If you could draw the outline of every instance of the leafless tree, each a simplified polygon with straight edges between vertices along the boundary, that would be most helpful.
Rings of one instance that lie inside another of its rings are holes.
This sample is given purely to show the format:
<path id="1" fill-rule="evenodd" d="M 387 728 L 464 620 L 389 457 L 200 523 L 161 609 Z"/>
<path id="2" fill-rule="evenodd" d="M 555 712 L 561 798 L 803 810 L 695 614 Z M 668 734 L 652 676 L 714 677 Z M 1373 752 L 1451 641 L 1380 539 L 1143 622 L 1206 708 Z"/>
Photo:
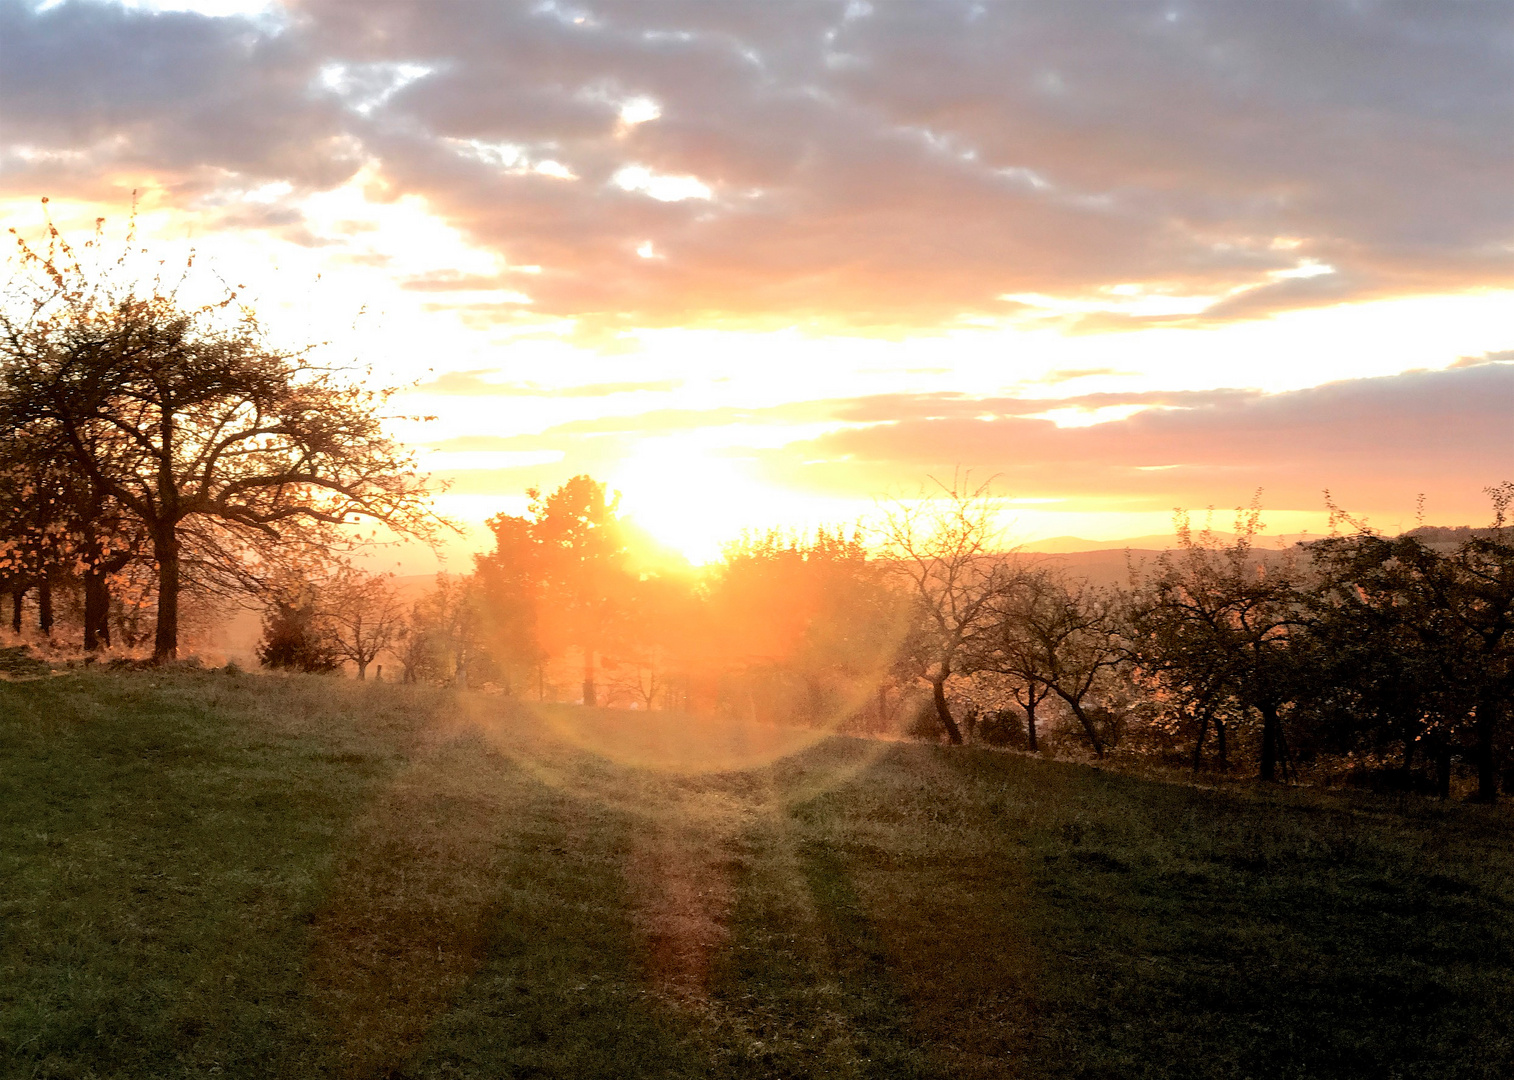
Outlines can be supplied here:
<path id="1" fill-rule="evenodd" d="M 356 666 L 359 680 L 365 679 L 368 666 L 383 652 L 396 642 L 406 615 L 390 575 L 371 575 L 346 566 L 320 589 L 317 608 L 336 653 Z"/>
<path id="2" fill-rule="evenodd" d="M 956 672 L 968 644 L 988 619 L 994 568 L 1003 555 L 995 549 L 1000 536 L 989 482 L 970 488 L 967 475 L 954 476 L 950 485 L 938 482 L 936 492 L 914 500 L 895 500 L 884 515 L 880 529 L 881 552 L 891 570 L 911 595 L 916 609 L 917 629 L 908 639 L 923 679 L 930 684 L 938 720 L 953 746 L 964 740 L 947 701 L 946 685 Z"/>
<path id="3" fill-rule="evenodd" d="M 1013 568 L 1005 565 L 996 576 L 990 596 L 986 626 L 973 642 L 973 659 L 979 667 L 1011 677 L 1018 682 L 1020 705 L 1026 707 L 1031 748 L 1036 749 L 1034 705 L 1050 694 L 1060 699 L 1078 720 L 1097 757 L 1105 753 L 1105 740 L 1087 707 L 1104 677 L 1125 662 L 1126 652 L 1119 633 L 1117 602 L 1112 594 L 1081 581 L 1073 581 L 1049 567 Z"/>

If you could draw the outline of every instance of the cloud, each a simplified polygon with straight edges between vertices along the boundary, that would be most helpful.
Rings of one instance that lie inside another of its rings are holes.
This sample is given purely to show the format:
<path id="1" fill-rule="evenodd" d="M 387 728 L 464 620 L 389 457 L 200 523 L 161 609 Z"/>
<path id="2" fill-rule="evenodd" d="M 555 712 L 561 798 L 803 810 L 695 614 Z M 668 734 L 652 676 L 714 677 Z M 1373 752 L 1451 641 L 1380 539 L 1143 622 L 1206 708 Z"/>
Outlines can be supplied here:
<path id="1" fill-rule="evenodd" d="M 230 176 L 255 182 L 284 181 L 307 191 L 332 186 L 350 177 L 360 164 L 352 131 L 337 100 L 311 90 L 318 63 L 295 32 L 278 33 L 255 20 L 139 10 L 75 0 L 44 8 L 14 0 L 0 0 L 0 111 L 9 159 L 0 181 L 8 189 L 34 195 L 38 172 L 53 184 L 92 186 L 101 174 L 124 171 L 144 173 L 183 196 L 210 191 Z M 69 169 L 60 168 L 59 154 L 68 155 Z"/>
<path id="2" fill-rule="evenodd" d="M 522 397 L 590 398 L 641 392 L 666 392 L 680 385 L 676 380 L 632 381 L 586 384 L 562 387 L 549 386 L 528 382 L 494 382 L 481 377 L 497 372 L 487 369 L 445 373 L 433 380 L 416 386 L 412 392 L 452 395 L 492 395 Z"/>
<path id="3" fill-rule="evenodd" d="M 429 448 L 450 453 L 562 451 L 563 459 L 549 469 L 458 475 L 469 491 L 513 490 L 528 481 L 551 484 L 580 471 L 605 476 L 642 438 L 691 438 L 689 453 L 735 456 L 747 460 L 761 477 L 782 488 L 846 498 L 895 490 L 963 467 L 996 479 L 997 490 L 1023 499 L 1134 512 L 1245 505 L 1259 487 L 1269 508 L 1319 511 L 1327 488 L 1350 509 L 1412 515 L 1416 494 L 1425 492 L 1436 520 L 1475 524 L 1488 515 L 1483 488 L 1514 477 L 1514 433 L 1508 425 L 1509 402 L 1514 401 L 1514 364 L 1495 361 L 1474 366 L 1333 383 L 1276 395 L 1247 390 L 1091 394 L 1059 399 L 988 398 L 962 394 L 890 395 L 778 405 L 757 409 L 656 409 L 630 415 L 572 420 L 532 435 L 451 437 Z M 1134 416 L 1084 427 L 1060 426 L 1042 415 L 1053 409 L 1113 410 L 1138 407 Z M 699 435 L 720 433 L 712 444 Z"/>
<path id="4" fill-rule="evenodd" d="M 1013 404 L 944 396 L 910 409 L 883 399 L 855 401 L 841 415 L 877 418 L 874 424 L 841 430 L 767 454 L 768 468 L 794 482 L 835 490 L 881 490 L 908 478 L 966 465 L 999 476 L 1002 489 L 1023 497 L 1090 498 L 1132 509 L 1159 510 L 1175 506 L 1236 505 L 1263 487 L 1269 505 L 1316 509 L 1327 487 L 1350 505 L 1409 508 L 1417 492 L 1429 493 L 1432 507 L 1472 516 L 1486 511 L 1481 489 L 1514 476 L 1514 431 L 1507 420 L 1514 397 L 1514 364 L 1492 363 L 1471 367 L 1334 383 L 1302 391 L 1270 395 L 1240 390 L 1188 395 L 1091 395 L 1061 403 L 1093 409 L 1119 403 L 1159 405 L 1125 419 L 1088 427 L 1063 427 L 1029 416 L 1046 403 Z"/>
<path id="5" fill-rule="evenodd" d="M 1006 293 L 1094 299 L 1131 284 L 1156 295 L 1224 297 L 1202 314 L 1156 316 L 1166 324 L 1248 319 L 1306 305 L 1514 284 L 1514 110 L 1505 44 L 1514 33 L 1514 7 L 1502 5 L 1163 3 L 878 4 L 864 14 L 839 3 L 582 3 L 581 22 L 550 5 L 291 0 L 279 24 L 70 1 L 42 10 L 20 0 L 0 0 L 1 188 L 18 193 L 94 191 L 104 174 L 147 175 L 181 202 L 274 180 L 291 184 L 291 197 L 340 184 L 365 165 L 389 191 L 412 193 L 507 264 L 542 267 L 529 289 L 534 311 L 595 326 L 831 324 L 908 332 L 955 324 L 963 316 L 1014 318 Z M 1109 312 L 1072 316 L 1087 331 L 1151 322 L 1111 300 Z M 1279 277 L 1307 259 L 1337 270 L 1313 279 Z"/>

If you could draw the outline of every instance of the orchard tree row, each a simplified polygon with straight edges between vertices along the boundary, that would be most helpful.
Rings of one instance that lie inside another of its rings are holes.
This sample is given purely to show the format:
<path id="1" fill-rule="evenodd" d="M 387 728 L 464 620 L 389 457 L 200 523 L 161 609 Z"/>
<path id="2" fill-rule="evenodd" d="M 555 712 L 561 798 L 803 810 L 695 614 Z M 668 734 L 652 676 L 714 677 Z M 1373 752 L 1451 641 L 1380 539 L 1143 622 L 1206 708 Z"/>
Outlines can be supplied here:
<path id="1" fill-rule="evenodd" d="M 492 518 L 493 550 L 477 555 L 473 574 L 446 579 L 399 618 L 394 602 L 369 607 L 368 627 L 390 626 L 385 644 L 409 678 L 498 687 L 506 692 L 541 697 L 569 663 L 579 665 L 571 700 L 877 729 L 906 729 L 953 744 L 977 741 L 1105 756 L 1112 753 L 1201 769 L 1253 769 L 1262 780 L 1280 780 L 1323 760 L 1353 769 L 1373 783 L 1450 793 L 1455 767 L 1474 773 L 1480 798 L 1493 798 L 1511 761 L 1510 700 L 1514 693 L 1514 484 L 1493 489 L 1489 527 L 1383 537 L 1339 514 L 1333 536 L 1287 549 L 1261 548 L 1259 510 L 1240 511 L 1233 540 L 1194 530 L 1180 517 L 1174 549 L 1132 569 L 1127 586 L 1100 588 L 1064 571 L 1054 559 L 1000 550 L 988 493 L 944 488 L 934 497 L 898 503 L 871 535 L 840 530 L 747 536 L 702 576 L 635 573 L 614 504 L 601 483 L 579 475 L 548 495 L 533 490 L 528 514 Z M 324 665 L 368 662 L 351 643 L 359 607 L 339 580 L 328 602 L 307 598 L 307 619 L 323 610 Z"/>

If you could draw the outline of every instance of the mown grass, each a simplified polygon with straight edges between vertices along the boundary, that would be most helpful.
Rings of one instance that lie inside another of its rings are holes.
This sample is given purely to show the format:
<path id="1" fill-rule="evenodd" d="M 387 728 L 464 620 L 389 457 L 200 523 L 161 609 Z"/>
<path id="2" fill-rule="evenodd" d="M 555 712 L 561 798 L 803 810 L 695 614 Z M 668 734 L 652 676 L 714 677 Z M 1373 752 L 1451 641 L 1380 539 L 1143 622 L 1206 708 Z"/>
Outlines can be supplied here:
<path id="1" fill-rule="evenodd" d="M 1514 1074 L 1514 820 L 1504 809 L 1308 791 L 1202 790 L 1010 755 L 717 727 L 677 717 L 512 708 L 498 698 L 315 678 L 282 679 L 217 673 L 84 671 L 0 686 L 0 1069 L 4 1077 L 309 1076 L 386 1077 L 1506 1077 Z"/>

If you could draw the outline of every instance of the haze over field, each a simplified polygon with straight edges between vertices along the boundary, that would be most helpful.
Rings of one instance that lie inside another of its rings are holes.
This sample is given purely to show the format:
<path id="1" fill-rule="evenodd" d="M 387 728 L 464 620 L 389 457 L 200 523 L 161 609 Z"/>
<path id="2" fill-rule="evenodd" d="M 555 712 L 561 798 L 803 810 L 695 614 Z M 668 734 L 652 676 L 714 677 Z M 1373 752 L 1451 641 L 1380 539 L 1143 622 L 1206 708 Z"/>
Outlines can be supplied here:
<path id="1" fill-rule="evenodd" d="M 327 355 L 374 365 L 374 382 L 415 382 L 401 409 L 439 418 L 399 429 L 451 488 L 442 507 L 469 521 L 525 508 L 524 490 L 587 472 L 624 493 L 623 508 L 657 539 L 700 561 L 743 528 L 849 520 L 871 510 L 874 492 L 907 490 L 958 465 L 999 476 L 1017 538 L 1118 538 L 1164 531 L 1173 506 L 1239 505 L 1260 486 L 1275 531 L 1322 528 L 1322 489 L 1386 529 L 1411 525 L 1419 491 L 1434 522 L 1482 521 L 1485 489 L 1509 474 L 1514 373 L 1514 78 L 1509 4 L 1056 3 L 441 3 L 223 0 L 124 3 L 0 1 L 0 212 L 27 235 L 42 232 L 41 195 L 65 232 L 84 232 L 97 215 L 120 237 L 136 190 L 141 232 L 168 259 L 192 245 L 287 341 L 331 340 Z"/>

